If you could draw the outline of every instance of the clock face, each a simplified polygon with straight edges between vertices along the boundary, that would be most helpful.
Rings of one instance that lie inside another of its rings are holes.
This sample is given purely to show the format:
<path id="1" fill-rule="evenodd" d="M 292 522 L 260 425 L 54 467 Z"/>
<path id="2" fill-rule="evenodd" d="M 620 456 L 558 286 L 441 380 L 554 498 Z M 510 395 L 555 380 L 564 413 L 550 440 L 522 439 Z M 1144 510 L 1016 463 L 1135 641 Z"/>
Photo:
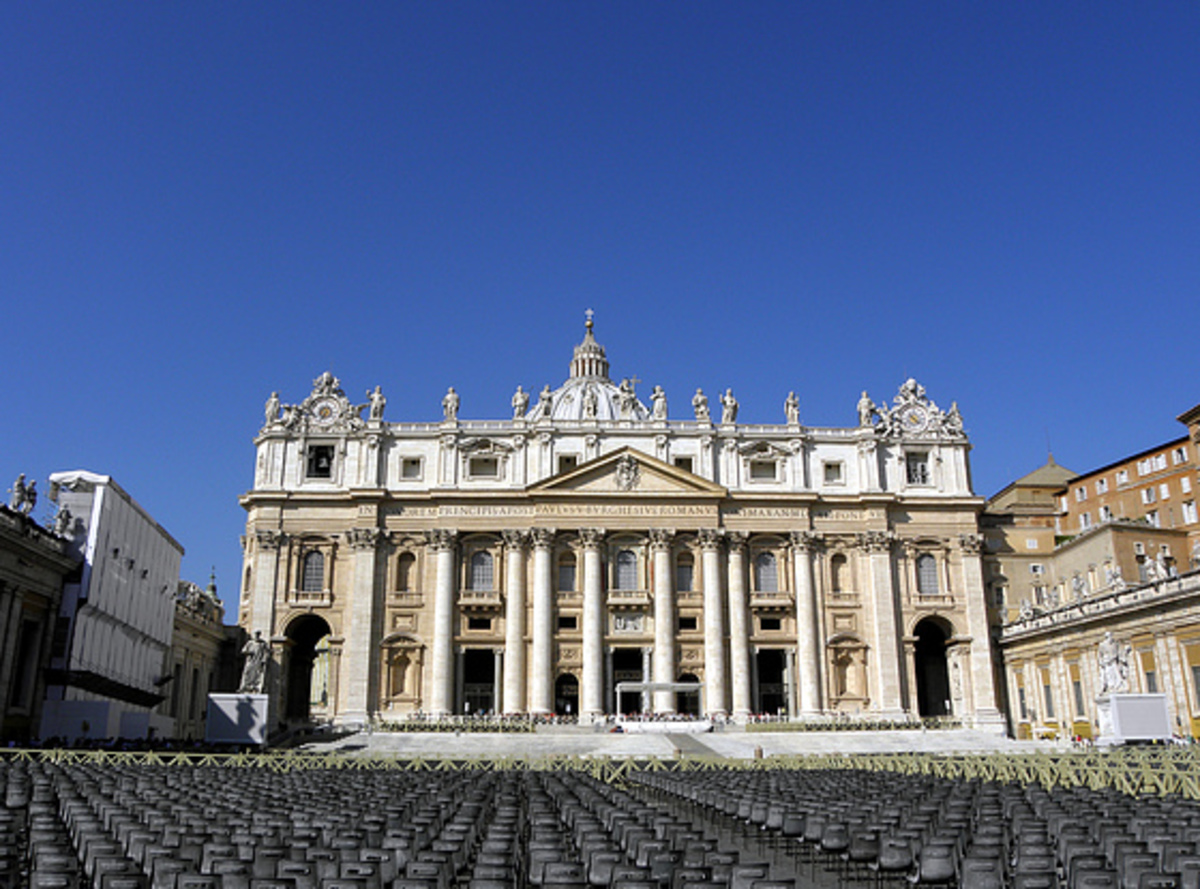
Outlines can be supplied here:
<path id="1" fill-rule="evenodd" d="M 319 400 L 313 404 L 311 409 L 313 418 L 316 423 L 324 425 L 332 423 L 336 418 L 338 414 L 338 406 L 336 400 L 326 398 Z"/>
<path id="2" fill-rule="evenodd" d="M 901 412 L 900 418 L 901 428 L 906 432 L 918 433 L 924 431 L 928 425 L 929 419 L 927 410 L 919 405 L 911 405 L 904 408 Z"/>

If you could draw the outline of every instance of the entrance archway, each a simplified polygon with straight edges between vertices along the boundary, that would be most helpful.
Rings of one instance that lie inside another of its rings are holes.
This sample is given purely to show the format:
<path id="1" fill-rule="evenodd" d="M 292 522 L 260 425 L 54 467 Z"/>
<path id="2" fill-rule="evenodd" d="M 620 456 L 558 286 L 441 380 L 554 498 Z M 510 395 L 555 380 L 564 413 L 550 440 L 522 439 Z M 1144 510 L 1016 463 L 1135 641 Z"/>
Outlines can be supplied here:
<path id="1" fill-rule="evenodd" d="M 786 662 L 785 651 L 781 649 L 764 649 L 756 653 L 756 666 L 758 682 L 758 698 L 755 709 L 758 713 L 774 715 L 785 713 L 787 708 L 786 689 Z"/>
<path id="2" fill-rule="evenodd" d="M 463 711 L 468 714 L 482 714 L 493 710 L 495 705 L 495 655 L 491 649 L 468 649 L 463 654 Z"/>
<path id="3" fill-rule="evenodd" d="M 918 710 L 920 717 L 936 717 L 951 715 L 950 690 L 946 650 L 946 645 L 950 636 L 949 627 L 939 620 L 927 618 L 916 624 L 915 662 Z"/>
<path id="4" fill-rule="evenodd" d="M 316 714 L 327 715 L 334 709 L 334 690 L 330 682 L 328 637 L 332 634 L 328 622 L 315 614 L 306 614 L 295 619 L 287 626 L 286 637 L 289 642 L 284 708 L 285 719 L 308 722 Z"/>
<path id="5" fill-rule="evenodd" d="M 698 689 L 693 691 L 677 691 L 676 695 L 677 701 L 677 714 L 696 717 L 700 716 L 700 693 Z M 681 683 L 699 683 L 698 678 L 693 674 L 688 673 L 680 675 L 677 681 Z"/>
<path id="6" fill-rule="evenodd" d="M 559 676 L 555 683 L 555 712 L 559 715 L 579 715 L 579 686 L 577 678 L 570 674 L 564 674 Z"/>

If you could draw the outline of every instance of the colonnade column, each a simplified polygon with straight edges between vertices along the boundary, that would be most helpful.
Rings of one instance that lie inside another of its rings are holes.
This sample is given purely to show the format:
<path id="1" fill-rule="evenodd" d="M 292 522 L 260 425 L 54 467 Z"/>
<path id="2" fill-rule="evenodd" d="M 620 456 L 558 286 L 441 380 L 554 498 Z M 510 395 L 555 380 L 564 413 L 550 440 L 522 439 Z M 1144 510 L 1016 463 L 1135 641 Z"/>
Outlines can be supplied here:
<path id="1" fill-rule="evenodd" d="M 819 533 L 808 531 L 795 531 L 792 536 L 796 599 L 797 639 L 798 646 L 797 659 L 799 710 L 801 715 L 817 715 L 822 711 L 820 670 L 821 654 L 817 607 L 813 578 L 812 561 L 813 552 L 820 546 L 822 538 Z"/>
<path id="2" fill-rule="evenodd" d="M 875 675 L 870 692 L 873 700 L 878 700 L 881 714 L 887 716 L 897 716 L 903 713 L 902 697 L 903 673 L 900 659 L 896 596 L 892 578 L 891 553 L 894 537 L 891 531 L 869 531 L 859 534 L 859 546 L 867 552 L 869 578 L 875 637 Z"/>
<path id="3" fill-rule="evenodd" d="M 530 713 L 544 715 L 553 713 L 553 625 L 554 595 L 552 571 L 552 550 L 555 533 L 553 529 L 534 528 L 530 531 L 533 547 L 533 625 L 528 709 Z"/>
<path id="4" fill-rule="evenodd" d="M 431 684 L 429 702 L 430 715 L 439 716 L 450 715 L 453 711 L 455 669 L 454 665 L 455 573 L 455 545 L 457 530 L 434 529 L 428 532 L 428 541 L 436 560 L 436 580 L 434 604 L 433 635 L 431 649 Z"/>
<path id="5" fill-rule="evenodd" d="M 751 667 L 750 658 L 745 556 L 747 536 L 744 532 L 731 532 L 727 535 L 728 545 L 728 591 L 732 714 L 735 720 L 745 721 L 752 711 Z"/>
<path id="6" fill-rule="evenodd" d="M 581 529 L 579 533 L 583 544 L 583 622 L 582 677 L 580 693 L 580 715 L 583 720 L 602 716 L 604 712 L 604 665 L 605 605 L 603 596 L 600 547 L 604 532 L 598 529 Z"/>
<path id="7" fill-rule="evenodd" d="M 375 620 L 375 584 L 377 547 L 384 534 L 379 528 L 357 528 L 346 532 L 345 537 L 353 552 L 353 578 L 346 643 L 350 650 L 365 655 L 352 661 L 352 669 L 345 671 L 342 677 L 346 684 L 341 700 L 339 718 L 345 722 L 365 722 L 371 709 L 370 692 L 372 674 L 376 674 L 375 646 L 372 639 Z"/>
<path id="8" fill-rule="evenodd" d="M 702 565 L 704 589 L 705 710 L 709 715 L 723 715 L 727 714 L 724 609 L 720 565 L 720 545 L 722 533 L 719 529 L 700 529 L 698 536 L 702 551 Z"/>
<path id="9" fill-rule="evenodd" d="M 525 543 L 528 535 L 519 529 L 509 529 L 502 532 L 505 548 L 506 581 L 504 666 L 502 695 L 496 706 L 498 713 L 519 713 L 525 711 L 525 619 L 526 615 L 525 594 Z"/>
<path id="10" fill-rule="evenodd" d="M 966 597 L 968 630 L 972 638 L 969 656 L 970 691 L 973 699 L 973 720 L 977 727 L 989 727 L 1001 732 L 1004 728 L 1004 719 L 998 707 L 990 645 L 990 632 L 986 610 L 986 596 L 981 563 L 982 537 L 977 534 L 962 534 L 959 538 L 963 567 L 964 592 Z"/>
<path id="11" fill-rule="evenodd" d="M 655 624 L 652 681 L 656 683 L 675 682 L 675 610 L 673 598 L 673 583 L 670 547 L 673 531 L 665 529 L 650 529 L 649 534 L 654 563 L 654 620 Z M 672 714 L 676 712 L 676 696 L 673 690 L 654 691 L 653 700 L 653 712 L 663 714 Z"/>

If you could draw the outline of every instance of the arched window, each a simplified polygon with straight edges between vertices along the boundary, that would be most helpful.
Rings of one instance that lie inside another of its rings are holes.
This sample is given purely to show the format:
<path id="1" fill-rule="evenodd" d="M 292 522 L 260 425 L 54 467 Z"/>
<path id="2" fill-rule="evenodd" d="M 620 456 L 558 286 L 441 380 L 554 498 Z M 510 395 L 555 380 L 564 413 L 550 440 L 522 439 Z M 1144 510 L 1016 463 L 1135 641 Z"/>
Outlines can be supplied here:
<path id="1" fill-rule="evenodd" d="M 484 551 L 478 551 L 472 554 L 470 562 L 470 573 L 468 589 L 482 591 L 494 589 L 493 559 L 491 553 Z"/>
<path id="2" fill-rule="evenodd" d="M 755 590 L 762 592 L 778 592 L 778 574 L 776 560 L 774 554 L 768 552 L 758 553 L 755 559 Z"/>
<path id="3" fill-rule="evenodd" d="M 935 595 L 939 594 L 938 576 L 936 559 L 933 555 L 926 553 L 918 556 L 916 560 L 917 582 L 919 593 L 923 595 Z"/>
<path id="4" fill-rule="evenodd" d="M 574 591 L 576 588 L 576 559 L 574 553 L 565 553 L 560 556 L 558 563 L 558 589 L 561 591 Z"/>
<path id="5" fill-rule="evenodd" d="M 830 568 L 832 588 L 835 593 L 847 591 L 849 583 L 849 568 L 846 555 L 839 553 L 835 553 L 830 560 Z"/>
<path id="6" fill-rule="evenodd" d="M 311 551 L 304 556 L 303 565 L 301 590 L 305 592 L 321 592 L 325 586 L 325 557 L 320 551 Z"/>
<path id="7" fill-rule="evenodd" d="M 637 559 L 635 553 L 630 550 L 620 550 L 617 556 L 616 571 L 616 581 L 615 590 L 633 590 L 637 588 Z"/>
<path id="8" fill-rule="evenodd" d="M 415 558 L 414 554 L 406 552 L 399 555 L 397 566 L 396 587 L 397 591 L 412 591 L 414 580 Z"/>
<path id="9" fill-rule="evenodd" d="M 691 592 L 694 588 L 694 556 L 690 553 L 685 552 L 679 554 L 676 563 L 676 590 L 680 592 Z"/>

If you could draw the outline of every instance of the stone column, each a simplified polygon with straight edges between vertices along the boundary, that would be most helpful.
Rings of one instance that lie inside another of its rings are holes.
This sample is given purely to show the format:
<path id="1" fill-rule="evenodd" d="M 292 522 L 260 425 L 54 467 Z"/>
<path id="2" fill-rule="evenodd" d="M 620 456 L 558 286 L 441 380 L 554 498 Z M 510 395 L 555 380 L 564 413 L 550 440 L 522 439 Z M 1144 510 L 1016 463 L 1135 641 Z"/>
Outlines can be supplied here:
<path id="1" fill-rule="evenodd" d="M 797 687 L 796 678 L 798 674 L 797 661 L 797 651 L 790 647 L 786 652 L 786 659 L 788 670 L 785 676 L 785 681 L 787 693 L 787 710 L 789 718 L 798 715 Z"/>
<path id="2" fill-rule="evenodd" d="M 986 604 L 986 595 L 981 562 L 982 536 L 977 534 L 961 534 L 959 538 L 963 569 L 963 594 L 966 598 L 968 630 L 972 638 L 968 672 L 975 727 L 1005 732 L 1005 723 L 998 706 L 991 653 L 991 643 Z"/>
<path id="3" fill-rule="evenodd" d="M 724 606 L 722 591 L 720 564 L 720 547 L 722 532 L 718 529 L 700 529 L 698 537 L 702 550 L 702 563 L 704 590 L 705 709 L 707 714 L 721 716 L 727 714 Z"/>
<path id="4" fill-rule="evenodd" d="M 494 660 L 493 703 L 493 711 L 498 714 L 505 712 L 501 709 L 502 700 L 503 684 L 505 664 L 505 649 L 501 647 L 493 648 Z"/>
<path id="5" fill-rule="evenodd" d="M 269 530 L 258 530 L 256 534 L 256 563 L 253 574 L 254 580 L 253 596 L 250 605 L 250 626 L 248 630 L 251 635 L 256 631 L 261 631 L 264 638 L 269 640 L 274 635 L 274 620 L 279 554 L 282 547 L 287 541 L 286 535 L 281 532 Z"/>
<path id="6" fill-rule="evenodd" d="M 365 723 L 376 706 L 371 694 L 376 665 L 374 631 L 376 619 L 376 582 L 378 545 L 384 535 L 379 528 L 355 528 L 345 533 L 345 538 L 352 551 L 353 565 L 352 593 L 350 602 L 345 644 L 356 654 L 341 677 L 345 685 L 339 717 L 342 723 Z"/>
<path id="7" fill-rule="evenodd" d="M 525 591 L 525 543 L 528 535 L 522 530 L 509 529 L 502 532 L 505 548 L 506 579 L 505 600 L 505 630 L 503 692 L 497 699 L 496 708 L 498 713 L 519 713 L 525 711 L 525 630 L 526 614 Z"/>
<path id="8" fill-rule="evenodd" d="M 869 586 L 872 606 L 875 656 L 874 661 L 875 673 L 870 692 L 873 701 L 877 701 L 881 715 L 895 717 L 903 715 L 902 697 L 903 679 L 900 655 L 896 596 L 892 580 L 891 552 L 894 535 L 886 531 L 870 531 L 859 534 L 859 546 L 867 553 Z"/>
<path id="9" fill-rule="evenodd" d="M 642 652 L 642 670 L 641 681 L 644 683 L 650 682 L 652 673 L 651 662 L 652 649 L 649 647 L 643 647 Z M 643 689 L 640 698 L 640 711 L 643 713 L 649 712 L 649 694 Z"/>
<path id="10" fill-rule="evenodd" d="M 906 680 L 905 686 L 908 691 L 908 698 L 901 703 L 909 713 L 919 715 L 919 703 L 917 699 L 916 670 L 916 652 L 917 636 L 904 636 L 902 640 L 904 656 L 904 665 Z"/>
<path id="11" fill-rule="evenodd" d="M 673 582 L 671 556 L 671 542 L 673 531 L 665 529 L 650 529 L 649 534 L 654 567 L 653 593 L 654 597 L 654 620 L 655 624 L 652 681 L 657 683 L 674 682 L 676 657 L 675 610 L 673 598 Z M 676 712 L 676 694 L 672 691 L 656 691 L 653 696 L 653 709 L 655 713 L 671 714 Z"/>
<path id="12" fill-rule="evenodd" d="M 749 646 L 749 618 L 746 585 L 746 566 L 745 559 L 747 535 L 742 532 L 731 532 L 727 535 L 728 545 L 728 593 L 732 713 L 734 719 L 744 722 L 752 712 L 751 665 Z"/>
<path id="13" fill-rule="evenodd" d="M 453 711 L 454 689 L 454 634 L 456 582 L 455 571 L 455 545 L 457 530 L 435 529 L 428 533 L 428 542 L 436 560 L 436 580 L 431 651 L 431 678 L 429 700 L 429 714 L 436 716 L 452 715 Z"/>
<path id="14" fill-rule="evenodd" d="M 584 722 L 604 714 L 604 658 L 605 612 L 600 547 L 604 532 L 597 529 L 581 529 L 579 533 L 583 544 L 583 623 L 582 678 L 580 692 L 580 717 Z"/>
<path id="15" fill-rule="evenodd" d="M 819 619 L 813 575 L 812 558 L 822 541 L 821 534 L 809 531 L 795 531 L 792 536 L 796 605 L 797 635 L 797 680 L 800 715 L 818 715 L 823 709 L 821 693 L 821 645 L 819 627 Z"/>
<path id="16" fill-rule="evenodd" d="M 531 668 L 529 678 L 529 713 L 545 715 L 554 713 L 553 623 L 554 615 L 553 546 L 555 533 L 553 529 L 533 528 L 530 533 L 533 546 L 533 595 Z"/>

